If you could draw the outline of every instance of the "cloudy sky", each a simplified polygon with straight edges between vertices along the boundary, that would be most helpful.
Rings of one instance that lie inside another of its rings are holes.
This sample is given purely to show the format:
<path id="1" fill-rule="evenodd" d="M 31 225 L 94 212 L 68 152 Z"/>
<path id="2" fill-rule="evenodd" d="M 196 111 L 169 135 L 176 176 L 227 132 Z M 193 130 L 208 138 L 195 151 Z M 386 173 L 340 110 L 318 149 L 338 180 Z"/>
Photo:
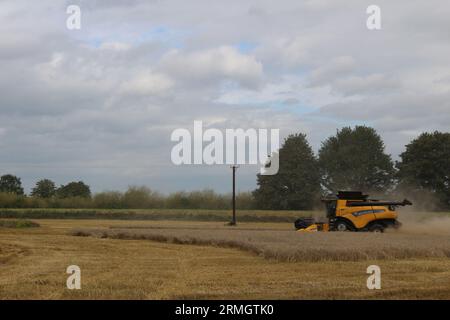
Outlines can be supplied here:
<path id="1" fill-rule="evenodd" d="M 450 131 L 450 2 L 443 0 L 404 0 L 375 2 L 358 0 L 294 0 L 290 1 L 132 0 L 40 1 L 0 0 L 0 174 L 12 173 L 21 177 L 27 192 L 39 178 L 51 178 L 58 184 L 83 179 L 96 191 L 116 189 L 123 190 L 129 185 L 146 185 L 163 192 L 209 188 L 226 193 L 230 188 L 230 169 L 226 166 L 174 166 L 169 157 L 174 143 L 170 141 L 170 133 L 177 128 L 192 129 L 194 120 L 202 120 L 207 128 L 280 128 L 282 137 L 290 133 L 305 132 L 315 151 L 320 147 L 320 142 L 344 126 L 362 124 L 375 127 L 385 141 L 387 151 L 396 160 L 406 143 L 423 131 Z M 381 7 L 382 30 L 371 31 L 366 28 L 366 9 L 371 3 Z M 238 186 L 241 191 L 255 188 L 257 167 L 239 168 Z M 81 9 L 81 30 L 67 30 L 67 5 L 78 4 Z"/>

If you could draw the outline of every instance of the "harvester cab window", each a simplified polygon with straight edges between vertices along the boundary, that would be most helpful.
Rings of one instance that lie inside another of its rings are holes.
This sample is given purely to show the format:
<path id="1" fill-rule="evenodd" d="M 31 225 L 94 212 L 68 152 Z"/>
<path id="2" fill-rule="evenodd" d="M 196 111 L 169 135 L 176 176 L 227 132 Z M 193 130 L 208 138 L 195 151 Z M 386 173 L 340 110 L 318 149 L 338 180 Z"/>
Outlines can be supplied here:
<path id="1" fill-rule="evenodd" d="M 333 217 L 335 217 L 336 213 L 336 211 L 337 201 L 328 201 L 326 204 L 327 216 L 328 218 Z"/>

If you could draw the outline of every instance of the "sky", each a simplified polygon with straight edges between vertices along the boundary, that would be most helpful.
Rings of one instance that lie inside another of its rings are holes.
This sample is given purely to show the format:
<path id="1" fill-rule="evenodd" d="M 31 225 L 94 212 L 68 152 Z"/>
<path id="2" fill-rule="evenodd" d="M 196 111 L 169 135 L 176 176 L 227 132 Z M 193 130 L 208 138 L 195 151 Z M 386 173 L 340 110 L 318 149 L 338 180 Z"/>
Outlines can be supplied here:
<path id="1" fill-rule="evenodd" d="M 164 193 L 182 190 L 214 189 L 219 192 L 229 192 L 231 187 L 231 169 L 226 165 L 174 165 L 170 157 L 174 142 L 169 139 L 174 129 L 183 128 L 192 130 L 194 120 L 201 120 L 206 128 L 280 129 L 281 138 L 293 133 L 305 133 L 314 151 L 318 151 L 322 141 L 344 126 L 366 125 L 374 127 L 384 140 L 387 152 L 396 160 L 406 144 L 423 132 L 450 130 L 450 3 L 444 0 L 348 1 L 329 0 L 255 1 L 96 0 L 82 1 L 43 0 L 39 1 L 0 0 L 0 174 L 11 173 L 20 176 L 27 193 L 38 179 L 50 178 L 59 185 L 83 179 L 95 193 L 106 190 L 124 190 L 131 185 L 144 185 Z M 253 190 L 256 185 L 257 166 L 242 166 L 237 172 L 237 188 L 241 191 Z M 366 8 L 374 3 L 381 8 L 381 30 L 368 30 Z M 68 5 L 78 5 L 81 10 L 81 30 L 69 30 L 66 25 Z"/>

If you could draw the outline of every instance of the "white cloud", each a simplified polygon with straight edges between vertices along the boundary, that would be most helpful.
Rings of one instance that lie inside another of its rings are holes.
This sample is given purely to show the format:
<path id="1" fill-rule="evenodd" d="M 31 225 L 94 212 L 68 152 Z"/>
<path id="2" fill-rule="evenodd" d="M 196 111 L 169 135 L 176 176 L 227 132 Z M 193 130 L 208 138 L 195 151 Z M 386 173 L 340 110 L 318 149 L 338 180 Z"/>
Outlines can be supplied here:
<path id="1" fill-rule="evenodd" d="M 227 46 L 221 46 L 221 47 L 191 52 L 185 52 L 181 50 L 172 50 L 164 56 L 161 62 L 162 68 L 174 76 L 182 78 L 188 81 L 219 81 L 230 80 L 247 87 L 254 87 L 262 80 L 263 72 L 262 64 L 252 56 L 240 53 L 235 48 Z"/>

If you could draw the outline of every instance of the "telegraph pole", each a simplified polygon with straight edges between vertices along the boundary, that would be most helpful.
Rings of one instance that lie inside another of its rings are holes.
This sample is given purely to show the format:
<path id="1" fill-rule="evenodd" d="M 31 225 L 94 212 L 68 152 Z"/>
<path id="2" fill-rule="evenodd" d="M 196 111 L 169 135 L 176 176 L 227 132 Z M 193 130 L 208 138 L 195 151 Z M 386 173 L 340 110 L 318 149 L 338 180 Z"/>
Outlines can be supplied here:
<path id="1" fill-rule="evenodd" d="M 236 176 L 236 170 L 238 167 L 237 165 L 233 165 L 231 166 L 232 170 L 232 176 L 233 174 L 232 183 L 232 189 L 233 187 L 232 194 L 232 209 L 233 211 L 232 220 L 230 223 L 230 225 L 236 225 L 236 195 L 235 191 L 236 183 L 236 179 L 235 174 Z"/>

